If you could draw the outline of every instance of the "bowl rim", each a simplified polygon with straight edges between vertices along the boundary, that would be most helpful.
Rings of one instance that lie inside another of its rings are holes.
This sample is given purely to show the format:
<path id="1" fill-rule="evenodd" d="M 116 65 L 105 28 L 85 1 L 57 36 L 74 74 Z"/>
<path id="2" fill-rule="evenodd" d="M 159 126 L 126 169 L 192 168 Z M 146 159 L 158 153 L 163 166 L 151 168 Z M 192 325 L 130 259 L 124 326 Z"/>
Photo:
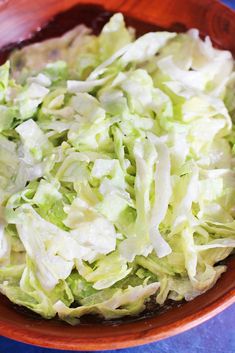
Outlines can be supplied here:
<path id="1" fill-rule="evenodd" d="M 51 348 L 59 350 L 69 350 L 74 351 L 83 350 L 88 351 L 107 350 L 111 350 L 130 347 L 134 347 L 168 338 L 188 330 L 212 318 L 233 304 L 235 304 L 235 287 L 234 287 L 195 313 L 191 314 L 186 314 L 183 318 L 168 324 L 164 324 L 160 327 L 143 327 L 142 332 L 134 332 L 111 336 L 95 337 L 89 338 L 89 342 L 86 337 L 77 337 L 72 339 L 55 336 L 49 332 L 35 332 L 28 324 L 28 327 L 21 327 L 13 322 L 3 322 L 0 316 L 0 335 L 14 340 L 20 342 L 40 347 Z M 211 5 L 219 4 L 224 8 L 231 11 L 235 14 L 234 10 L 224 3 L 222 3 L 218 0 L 211 0 Z M 198 0 L 198 2 L 202 2 L 204 0 Z"/>
<path id="2" fill-rule="evenodd" d="M 89 342 L 86 338 L 73 338 L 73 340 L 66 340 L 62 337 L 58 337 L 48 333 L 37 333 L 29 327 L 27 329 L 16 326 L 14 323 L 0 323 L 0 334 L 6 337 L 20 342 L 46 348 L 52 348 L 60 350 L 70 350 L 74 351 L 79 350 L 93 351 L 102 350 L 111 350 L 123 348 L 134 347 L 145 344 L 164 339 L 186 331 L 210 319 L 235 303 L 235 289 L 232 289 L 213 302 L 197 312 L 196 314 L 190 314 L 172 323 L 164 325 L 159 328 L 144 328 L 141 333 L 135 332 L 123 335 L 123 334 L 110 337 L 103 336 L 102 338 L 89 338 Z"/>

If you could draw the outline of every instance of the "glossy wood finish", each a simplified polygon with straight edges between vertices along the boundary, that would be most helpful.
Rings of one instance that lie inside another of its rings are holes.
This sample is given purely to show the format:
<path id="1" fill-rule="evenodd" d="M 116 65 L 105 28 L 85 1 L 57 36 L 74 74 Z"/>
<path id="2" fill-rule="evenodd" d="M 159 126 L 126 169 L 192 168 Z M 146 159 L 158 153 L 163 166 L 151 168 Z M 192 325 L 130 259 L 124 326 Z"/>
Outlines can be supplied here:
<path id="1" fill-rule="evenodd" d="M 146 0 L 57 0 L 36 0 L 32 1 L 26 0 L 0 0 L 0 27 L 1 31 L 0 42 L 0 47 L 7 45 L 10 43 L 23 40 L 31 37 L 32 33 L 38 30 L 57 13 L 67 10 L 76 4 L 93 4 L 103 6 L 106 10 L 113 11 L 120 11 L 127 15 L 162 27 L 169 28 L 180 26 L 183 28 L 199 28 L 202 34 L 207 34 L 211 36 L 216 44 L 230 50 L 235 54 L 235 29 L 234 12 L 230 9 L 216 0 L 154 0 L 150 1 Z"/>
<path id="2" fill-rule="evenodd" d="M 231 304 L 235 302 L 235 257 L 231 257 L 228 262 L 228 270 L 211 290 L 191 302 L 186 303 L 179 307 L 175 307 L 150 318 L 139 319 L 133 322 L 124 322 L 116 324 L 102 324 L 96 321 L 91 324 L 72 327 L 57 320 L 48 321 L 25 314 L 18 310 L 4 297 L 0 295 L 0 334 L 17 340 L 46 347 L 74 350 L 99 350 L 132 346 L 138 345 L 168 337 L 190 328 L 204 321 L 218 313 Z M 109 1 L 101 0 L 90 0 L 89 3 L 102 6 L 109 11 L 121 11 L 129 17 L 129 22 L 134 23 L 133 18 L 140 20 L 165 28 L 183 30 L 193 27 L 198 27 L 203 35 L 209 34 L 216 45 L 231 50 L 235 55 L 235 13 L 214 0 L 157 0 L 153 1 L 143 0 Z M 34 1 L 22 0 L 1 0 L 0 5 L 0 47 L 32 37 L 33 33 L 43 26 L 57 13 L 68 9 L 75 4 L 84 4 L 88 1 L 66 0 L 38 0 Z M 142 31 L 147 27 L 141 24 Z"/>

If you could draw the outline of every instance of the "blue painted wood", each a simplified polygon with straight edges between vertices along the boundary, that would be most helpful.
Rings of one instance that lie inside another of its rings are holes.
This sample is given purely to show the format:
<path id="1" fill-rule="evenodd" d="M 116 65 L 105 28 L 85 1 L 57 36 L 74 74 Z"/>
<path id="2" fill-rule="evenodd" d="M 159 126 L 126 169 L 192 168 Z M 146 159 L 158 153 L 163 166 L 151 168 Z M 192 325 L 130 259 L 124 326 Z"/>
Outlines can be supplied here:
<path id="1" fill-rule="evenodd" d="M 112 351 L 104 351 L 107 353 L 113 353 L 117 352 L 126 353 L 200 353 L 235 353 L 235 304 L 225 311 L 203 324 L 186 332 L 171 338 L 158 342 L 138 347 L 127 349 Z M 65 353 L 70 351 L 60 351 L 36 347 L 16 342 L 12 340 L 0 337 L 0 353 Z M 223 0 L 224 3 L 235 9 L 235 0 Z"/>

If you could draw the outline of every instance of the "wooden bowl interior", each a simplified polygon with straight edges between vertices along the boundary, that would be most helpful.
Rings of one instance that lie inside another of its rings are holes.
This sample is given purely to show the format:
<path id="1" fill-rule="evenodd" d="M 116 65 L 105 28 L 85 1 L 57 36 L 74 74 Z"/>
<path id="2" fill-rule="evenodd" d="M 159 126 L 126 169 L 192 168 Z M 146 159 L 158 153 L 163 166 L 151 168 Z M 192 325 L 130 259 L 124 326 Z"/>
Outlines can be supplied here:
<path id="1" fill-rule="evenodd" d="M 127 23 L 137 28 L 138 34 L 162 28 L 177 31 L 184 31 L 189 28 L 198 28 L 203 36 L 209 34 L 216 46 L 231 50 L 235 56 L 235 13 L 214 0 L 161 0 L 149 2 L 145 0 L 109 1 L 93 0 L 89 1 L 89 6 L 83 1 L 72 0 L 68 1 L 38 0 L 32 3 L 25 0 L 11 0 L 0 3 L 0 28 L 1 32 L 0 43 L 1 50 L 0 59 L 3 62 L 13 47 L 32 42 L 59 35 L 79 23 L 84 23 L 92 27 L 96 34 L 114 11 L 121 11 L 126 15 Z M 211 317 L 235 301 L 235 258 L 231 257 L 227 262 L 228 270 L 211 290 L 192 301 L 179 306 L 175 305 L 169 310 L 162 310 L 151 317 L 148 312 L 145 317 L 141 317 L 113 322 L 99 322 L 99 320 L 89 320 L 82 325 L 72 327 L 58 320 L 44 320 L 32 314 L 24 313 L 13 305 L 4 297 L 0 295 L 0 334 L 25 342 L 47 347 L 78 350 L 97 350 L 132 346 L 167 337 L 187 329 Z M 67 11 L 55 17 L 55 20 L 39 32 L 38 30 L 45 26 L 51 18 L 61 11 Z"/>

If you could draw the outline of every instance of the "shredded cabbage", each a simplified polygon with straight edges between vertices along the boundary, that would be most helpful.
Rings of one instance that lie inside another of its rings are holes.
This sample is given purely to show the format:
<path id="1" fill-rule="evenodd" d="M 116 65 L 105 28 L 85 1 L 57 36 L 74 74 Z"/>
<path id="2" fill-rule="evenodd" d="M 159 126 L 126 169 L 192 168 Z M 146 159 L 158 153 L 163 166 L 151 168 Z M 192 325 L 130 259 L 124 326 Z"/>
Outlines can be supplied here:
<path id="1" fill-rule="evenodd" d="M 167 300 L 190 300 L 211 288 L 227 267 L 218 263 L 229 256 L 235 247 L 235 142 L 233 121 L 235 108 L 234 62 L 230 52 L 214 49 L 209 38 L 201 40 L 196 29 L 180 34 L 164 32 L 148 33 L 136 39 L 134 30 L 125 26 L 121 13 L 114 15 L 97 37 L 85 26 L 79 26 L 61 37 L 25 47 L 12 53 L 0 70 L 0 292 L 16 304 L 24 306 L 47 318 L 57 316 L 74 325 L 83 314 L 97 314 L 107 319 L 139 314 L 150 299 L 161 305 Z"/>

